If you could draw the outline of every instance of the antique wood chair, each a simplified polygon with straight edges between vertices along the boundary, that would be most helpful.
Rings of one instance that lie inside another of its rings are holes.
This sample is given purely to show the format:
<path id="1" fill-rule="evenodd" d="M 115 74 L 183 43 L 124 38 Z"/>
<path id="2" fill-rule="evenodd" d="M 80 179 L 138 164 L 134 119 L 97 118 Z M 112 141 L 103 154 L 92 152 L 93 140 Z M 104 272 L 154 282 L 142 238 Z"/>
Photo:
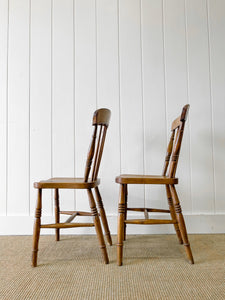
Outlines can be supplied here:
<path id="1" fill-rule="evenodd" d="M 108 264 L 109 261 L 99 216 L 100 215 L 108 243 L 112 246 L 112 241 L 102 200 L 98 187 L 100 183 L 100 179 L 97 178 L 103 151 L 106 134 L 109 123 L 111 112 L 107 109 L 99 109 L 94 112 L 93 121 L 94 130 L 86 162 L 84 178 L 51 178 L 51 179 L 34 183 L 34 187 L 38 189 L 38 193 L 35 217 L 33 239 L 32 266 L 37 267 L 37 257 L 39 237 L 41 228 L 55 228 L 56 241 L 59 241 L 60 237 L 59 229 L 62 228 L 85 227 L 93 227 L 94 225 L 98 237 L 100 246 L 105 263 Z M 60 211 L 59 204 L 59 189 L 86 189 L 87 191 L 91 212 L 75 211 Z M 55 224 L 41 224 L 42 196 L 42 189 L 54 189 L 55 207 Z M 71 223 L 76 216 L 93 216 L 93 223 Z M 60 214 L 71 215 L 64 223 L 60 223 Z M 92 190 L 94 188 L 99 211 L 98 212 Z M 90 179 L 89 174 L 91 174 Z"/>
<path id="2" fill-rule="evenodd" d="M 175 187 L 178 182 L 178 178 L 175 177 L 181 145 L 185 123 L 190 105 L 185 105 L 180 116 L 173 121 L 171 129 L 171 137 L 168 146 L 162 176 L 142 175 L 121 175 L 116 178 L 116 183 L 120 183 L 120 195 L 118 209 L 118 227 L 117 260 L 118 265 L 121 266 L 123 257 L 123 242 L 126 238 L 126 224 L 142 224 L 146 225 L 163 224 L 173 224 L 180 244 L 184 245 L 189 262 L 193 264 L 194 262 L 188 238 L 180 203 Z M 156 184 L 165 185 L 169 209 L 137 208 L 127 208 L 127 199 L 128 195 L 127 188 L 127 184 Z M 149 218 L 148 213 L 150 212 L 170 213 L 172 219 L 157 219 Z M 144 212 L 145 219 L 127 219 L 127 211 L 138 211 Z"/>

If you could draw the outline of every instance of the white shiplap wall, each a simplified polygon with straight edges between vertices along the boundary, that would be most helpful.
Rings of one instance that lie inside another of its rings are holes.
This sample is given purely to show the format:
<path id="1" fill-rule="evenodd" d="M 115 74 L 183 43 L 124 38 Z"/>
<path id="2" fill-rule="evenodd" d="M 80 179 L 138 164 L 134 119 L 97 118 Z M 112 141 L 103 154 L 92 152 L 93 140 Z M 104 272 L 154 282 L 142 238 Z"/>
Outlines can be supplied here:
<path id="1" fill-rule="evenodd" d="M 91 121 L 93 112 L 96 108 L 107 107 L 111 109 L 112 115 L 100 173 L 102 180 L 101 189 L 112 233 L 116 233 L 118 187 L 114 182 L 115 176 L 121 173 L 161 173 L 171 121 L 179 114 L 183 105 L 187 103 L 191 104 L 190 115 L 186 129 L 178 172 L 180 183 L 178 189 L 189 232 L 224 232 L 225 224 L 225 117 L 225 0 L 32 0 L 0 0 L 0 198 L 0 234 L 31 234 L 36 193 L 32 186 L 32 182 L 54 176 L 82 176 L 91 133 Z M 161 207 L 166 207 L 165 191 L 160 187 L 131 186 L 129 192 L 130 205 Z M 61 208 L 66 209 L 88 209 L 88 204 L 85 192 L 61 191 Z M 173 232 L 172 226 L 127 227 L 130 233 L 152 233 Z M 51 191 L 45 191 L 43 196 L 43 220 L 51 219 L 53 211 Z M 92 233 L 92 230 L 82 229 L 76 233 Z"/>

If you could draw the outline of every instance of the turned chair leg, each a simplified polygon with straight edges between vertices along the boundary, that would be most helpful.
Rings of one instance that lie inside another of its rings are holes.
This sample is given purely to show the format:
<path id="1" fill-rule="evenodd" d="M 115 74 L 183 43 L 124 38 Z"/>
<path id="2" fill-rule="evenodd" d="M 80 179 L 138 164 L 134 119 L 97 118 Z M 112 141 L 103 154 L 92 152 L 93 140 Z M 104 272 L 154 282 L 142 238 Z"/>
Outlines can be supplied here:
<path id="1" fill-rule="evenodd" d="M 124 229 L 125 211 L 125 186 L 124 184 L 120 184 L 120 195 L 118 209 L 118 225 L 117 244 L 117 262 L 118 266 L 120 266 L 122 265 L 123 255 L 123 249 L 124 233 Z"/>
<path id="2" fill-rule="evenodd" d="M 105 263 L 108 264 L 109 262 L 108 256 L 105 243 L 103 234 L 99 217 L 95 202 L 91 189 L 88 189 L 87 191 L 89 200 L 89 204 L 91 209 L 92 214 L 95 227 L 99 242 L 100 246 L 100 248 L 102 251 L 103 258 Z"/>
<path id="3" fill-rule="evenodd" d="M 127 220 L 127 209 L 128 193 L 127 184 L 125 184 L 124 186 L 124 190 L 125 196 L 124 194 L 125 200 L 125 207 L 124 220 Z M 127 227 L 126 223 L 124 223 L 124 242 L 126 239 L 126 227 Z"/>
<path id="4" fill-rule="evenodd" d="M 194 264 L 194 260 L 192 254 L 192 252 L 190 246 L 186 229 L 185 223 L 182 212 L 179 199 L 174 185 L 170 185 L 170 190 L 171 192 L 174 205 L 177 218 L 180 230 L 182 237 L 183 242 L 188 259 L 191 264 Z"/>
<path id="5" fill-rule="evenodd" d="M 37 266 L 37 262 L 38 246 L 40 233 L 41 219 L 42 201 L 42 189 L 38 189 L 37 206 L 36 205 L 35 219 L 33 233 L 33 242 L 32 259 L 32 266 L 35 267 Z"/>
<path id="6" fill-rule="evenodd" d="M 172 198 L 171 192 L 169 186 L 170 185 L 166 185 L 166 191 L 169 207 L 170 212 L 171 216 L 172 219 L 177 221 L 174 225 L 175 230 L 180 244 L 183 244 L 183 242 L 180 230 L 178 224 L 178 222 L 176 214 Z"/>
<path id="7" fill-rule="evenodd" d="M 58 189 L 55 189 L 55 196 L 54 194 L 55 200 L 55 223 L 59 223 L 60 219 L 59 201 L 59 193 Z M 55 230 L 55 237 L 56 241 L 59 241 L 60 239 L 60 232 L 59 230 L 61 229 L 57 228 Z"/>
<path id="8" fill-rule="evenodd" d="M 107 220 L 105 211 L 102 200 L 98 187 L 95 187 L 95 192 L 97 203 L 99 210 L 100 215 L 102 222 L 105 233 L 106 239 L 110 246 L 112 245 L 112 241 L 110 232 Z"/>

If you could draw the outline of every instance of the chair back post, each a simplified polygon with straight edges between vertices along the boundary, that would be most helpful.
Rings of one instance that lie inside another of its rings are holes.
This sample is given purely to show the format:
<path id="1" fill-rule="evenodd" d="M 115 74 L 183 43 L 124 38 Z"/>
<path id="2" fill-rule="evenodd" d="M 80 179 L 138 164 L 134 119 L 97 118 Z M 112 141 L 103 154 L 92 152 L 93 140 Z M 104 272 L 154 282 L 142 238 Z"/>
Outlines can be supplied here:
<path id="1" fill-rule="evenodd" d="M 167 171 L 170 160 L 171 154 L 172 153 L 173 145 L 174 140 L 175 130 L 172 130 L 172 132 L 169 143 L 167 149 L 167 151 L 164 164 L 162 175 L 165 176 L 166 176 Z"/>
<path id="2" fill-rule="evenodd" d="M 105 140 L 107 130 L 108 126 L 104 125 L 102 125 L 101 126 L 99 137 L 99 144 L 98 151 L 96 151 L 95 159 L 95 163 L 92 172 L 92 181 L 96 180 L 97 178 L 99 169 L 102 156 Z M 102 126 L 103 126 L 103 132 L 102 130 Z"/>
<path id="3" fill-rule="evenodd" d="M 175 177 L 180 151 L 183 135 L 185 124 L 187 117 L 190 105 L 188 104 L 184 106 L 181 114 L 178 118 L 173 121 L 171 129 L 172 132 L 169 144 L 167 150 L 167 154 L 165 160 L 163 171 L 163 176 L 166 176 L 166 173 L 169 165 L 168 177 L 173 178 Z"/>
<path id="4" fill-rule="evenodd" d="M 87 157 L 85 170 L 84 181 L 87 182 L 88 180 L 89 175 L 92 163 L 93 155 L 94 157 L 95 146 L 97 131 L 97 125 L 95 125 L 92 137 L 91 143 L 89 147 L 89 149 Z"/>
<path id="5" fill-rule="evenodd" d="M 91 180 L 93 181 L 97 179 L 99 169 L 103 151 L 106 134 L 110 119 L 111 113 L 112 112 L 108 109 L 102 108 L 103 109 L 99 109 L 94 112 L 93 121 L 92 125 L 94 126 L 94 130 L 91 143 L 89 149 L 86 162 L 84 181 L 87 182 L 88 180 L 92 165 L 93 158 L 94 156 L 94 161 L 92 171 Z M 97 148 L 96 145 L 96 141 L 97 143 Z M 99 131 L 98 127 L 100 127 Z"/>

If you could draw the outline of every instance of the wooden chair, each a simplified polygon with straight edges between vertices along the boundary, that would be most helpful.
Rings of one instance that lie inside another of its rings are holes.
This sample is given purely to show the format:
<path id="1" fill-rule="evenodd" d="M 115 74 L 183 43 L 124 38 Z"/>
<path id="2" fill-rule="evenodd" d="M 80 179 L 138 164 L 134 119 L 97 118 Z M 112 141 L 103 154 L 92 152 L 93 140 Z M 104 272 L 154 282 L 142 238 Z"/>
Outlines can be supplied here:
<path id="1" fill-rule="evenodd" d="M 109 123 L 111 112 L 107 109 L 99 109 L 94 112 L 93 121 L 94 130 L 86 162 L 84 178 L 51 178 L 51 179 L 34 183 L 34 187 L 38 189 L 38 193 L 35 217 L 33 239 L 32 266 L 37 267 L 37 257 L 39 237 L 41 228 L 55 228 L 56 241 L 59 241 L 60 237 L 60 228 L 87 227 L 93 227 L 94 225 L 98 237 L 100 246 L 105 263 L 108 264 L 109 261 L 100 221 L 99 216 L 100 215 L 108 243 L 112 246 L 112 241 L 102 200 L 98 187 L 100 183 L 100 179 L 97 178 L 103 151 L 106 134 Z M 86 189 L 87 191 L 91 212 L 73 211 L 60 211 L 59 204 L 59 189 Z M 54 195 L 55 201 L 55 224 L 41 224 L 42 196 L 42 189 L 54 189 L 55 193 Z M 93 216 L 93 223 L 70 223 L 77 216 Z M 60 223 L 60 214 L 71 215 L 64 223 Z M 99 210 L 98 214 L 94 197 L 92 191 L 94 189 Z M 92 176 L 89 178 L 90 171 Z M 93 158 L 94 160 L 92 165 Z"/>
<path id="2" fill-rule="evenodd" d="M 162 176 L 142 175 L 121 175 L 116 178 L 116 183 L 120 183 L 120 195 L 118 209 L 118 232 L 117 255 L 117 262 L 120 267 L 122 265 L 123 253 L 123 242 L 126 238 L 126 224 L 142 224 L 146 225 L 163 224 L 173 224 L 180 244 L 184 245 L 189 262 L 193 264 L 194 262 L 190 246 L 179 200 L 175 187 L 178 182 L 178 178 L 175 177 L 181 145 L 185 123 L 190 105 L 185 105 L 180 116 L 173 121 L 171 129 L 172 133 L 168 146 Z M 169 209 L 137 208 L 127 208 L 127 199 L 128 195 L 127 188 L 127 184 L 156 184 L 165 185 Z M 150 212 L 170 213 L 172 219 L 150 219 L 148 214 Z M 146 219 L 127 219 L 127 211 L 143 211 Z"/>

